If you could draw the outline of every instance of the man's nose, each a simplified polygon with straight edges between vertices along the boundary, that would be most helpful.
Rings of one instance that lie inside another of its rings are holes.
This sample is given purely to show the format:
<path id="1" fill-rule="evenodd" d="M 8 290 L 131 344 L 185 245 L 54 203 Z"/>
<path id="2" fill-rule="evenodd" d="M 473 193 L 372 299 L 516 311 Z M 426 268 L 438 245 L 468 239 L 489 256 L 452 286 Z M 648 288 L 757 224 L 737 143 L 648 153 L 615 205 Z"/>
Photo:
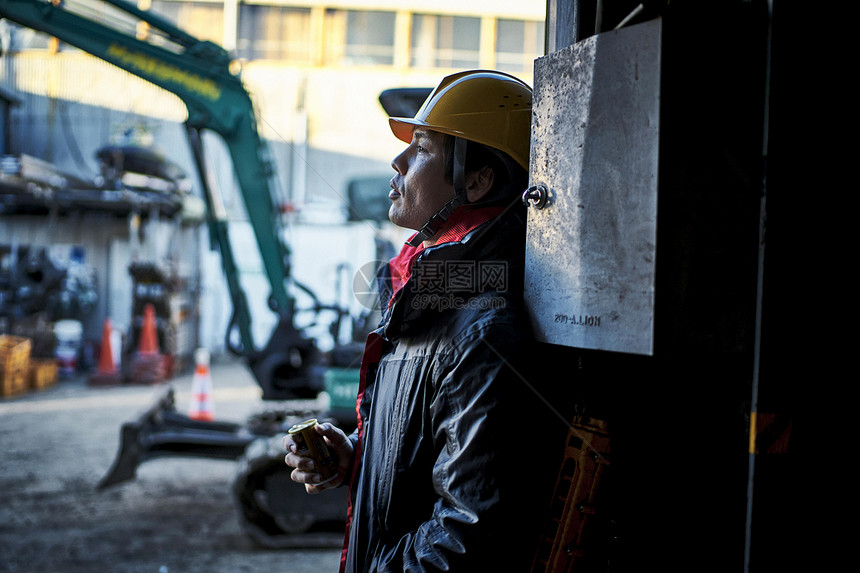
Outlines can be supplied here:
<path id="1" fill-rule="evenodd" d="M 406 153 L 406 149 L 393 159 L 391 163 L 392 168 L 398 173 L 402 175 L 406 172 L 408 162 L 407 162 L 405 157 Z"/>

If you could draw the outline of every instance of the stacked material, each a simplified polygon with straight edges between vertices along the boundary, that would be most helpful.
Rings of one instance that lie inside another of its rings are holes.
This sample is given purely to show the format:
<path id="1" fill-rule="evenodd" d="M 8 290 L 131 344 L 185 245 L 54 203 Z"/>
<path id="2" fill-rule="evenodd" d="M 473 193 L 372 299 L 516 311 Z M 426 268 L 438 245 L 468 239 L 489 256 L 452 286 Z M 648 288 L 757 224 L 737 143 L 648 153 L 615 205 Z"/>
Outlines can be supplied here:
<path id="1" fill-rule="evenodd" d="M 29 388 L 29 374 L 31 343 L 30 339 L 16 336 L 0 335 L 0 396 L 13 396 L 27 392 Z"/>

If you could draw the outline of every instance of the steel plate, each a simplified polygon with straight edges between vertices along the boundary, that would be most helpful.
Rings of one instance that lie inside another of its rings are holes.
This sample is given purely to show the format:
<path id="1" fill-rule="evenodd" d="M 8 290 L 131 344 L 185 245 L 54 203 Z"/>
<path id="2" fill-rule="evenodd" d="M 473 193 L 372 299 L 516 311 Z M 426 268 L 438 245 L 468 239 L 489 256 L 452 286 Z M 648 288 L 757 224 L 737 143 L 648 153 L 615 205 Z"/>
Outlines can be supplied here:
<path id="1" fill-rule="evenodd" d="M 546 187 L 549 196 L 544 208 L 529 207 L 526 257 L 526 299 L 538 337 L 543 341 L 568 346 L 649 355 L 653 353 L 660 93 L 661 23 L 659 19 L 617 31 L 601 34 L 536 60 L 530 169 L 531 184 Z"/>

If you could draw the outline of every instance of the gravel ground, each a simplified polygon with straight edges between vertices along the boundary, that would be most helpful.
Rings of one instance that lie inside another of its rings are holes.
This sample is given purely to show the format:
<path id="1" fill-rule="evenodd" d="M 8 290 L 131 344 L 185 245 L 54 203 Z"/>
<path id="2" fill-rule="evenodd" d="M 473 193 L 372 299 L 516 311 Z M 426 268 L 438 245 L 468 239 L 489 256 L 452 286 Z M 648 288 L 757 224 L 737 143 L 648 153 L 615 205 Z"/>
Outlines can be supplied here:
<path id="1" fill-rule="evenodd" d="M 0 571 L 44 573 L 125 572 L 133 573 L 306 572 L 322 573 L 337 571 L 342 533 L 335 532 L 304 541 L 297 536 L 295 549 L 263 549 L 252 541 L 242 530 L 230 488 L 237 470 L 237 462 L 187 458 L 155 459 L 139 466 L 135 480 L 98 491 L 96 485 L 109 469 L 118 449 L 120 424 L 136 419 L 164 390 L 167 384 L 148 386 L 90 387 L 84 377 L 75 377 L 43 391 L 19 397 L 0 399 Z M 250 415 L 273 407 L 260 399 L 260 389 L 242 364 L 215 361 L 212 370 L 216 419 L 241 423 Z M 188 375 L 169 381 L 176 391 L 177 409 L 186 409 L 192 378 Z"/>

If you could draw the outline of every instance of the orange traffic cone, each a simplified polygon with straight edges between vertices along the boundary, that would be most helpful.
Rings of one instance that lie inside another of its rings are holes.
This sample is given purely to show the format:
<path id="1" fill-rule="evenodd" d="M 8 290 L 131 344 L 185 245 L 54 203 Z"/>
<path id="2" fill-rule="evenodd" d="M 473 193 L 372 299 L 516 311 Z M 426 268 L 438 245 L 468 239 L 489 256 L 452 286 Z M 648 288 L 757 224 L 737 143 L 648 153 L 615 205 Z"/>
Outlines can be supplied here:
<path id="1" fill-rule="evenodd" d="M 112 326 L 110 318 L 106 318 L 104 322 L 102 340 L 99 353 L 99 357 L 97 371 L 88 378 L 91 385 L 110 385 L 119 383 L 121 380 L 121 375 L 114 362 L 114 357 L 111 344 Z"/>
<path id="2" fill-rule="evenodd" d="M 146 304 L 144 308 L 144 315 L 139 344 L 139 354 L 146 355 L 158 354 L 159 350 L 158 345 L 156 326 L 155 310 L 153 304 Z"/>
<path id="3" fill-rule="evenodd" d="M 196 365 L 192 380 L 192 391 L 191 401 L 188 414 L 191 419 L 205 421 L 214 421 L 214 407 L 212 399 L 212 385 L 210 369 L 210 356 L 207 350 L 200 348 L 195 353 L 195 359 Z"/>
<path id="4" fill-rule="evenodd" d="M 138 350 L 132 361 L 130 377 L 131 382 L 141 384 L 152 384 L 162 382 L 166 379 L 166 370 L 165 357 L 159 352 L 157 335 L 155 309 L 151 303 L 145 305 L 142 325 L 139 339 Z"/>

